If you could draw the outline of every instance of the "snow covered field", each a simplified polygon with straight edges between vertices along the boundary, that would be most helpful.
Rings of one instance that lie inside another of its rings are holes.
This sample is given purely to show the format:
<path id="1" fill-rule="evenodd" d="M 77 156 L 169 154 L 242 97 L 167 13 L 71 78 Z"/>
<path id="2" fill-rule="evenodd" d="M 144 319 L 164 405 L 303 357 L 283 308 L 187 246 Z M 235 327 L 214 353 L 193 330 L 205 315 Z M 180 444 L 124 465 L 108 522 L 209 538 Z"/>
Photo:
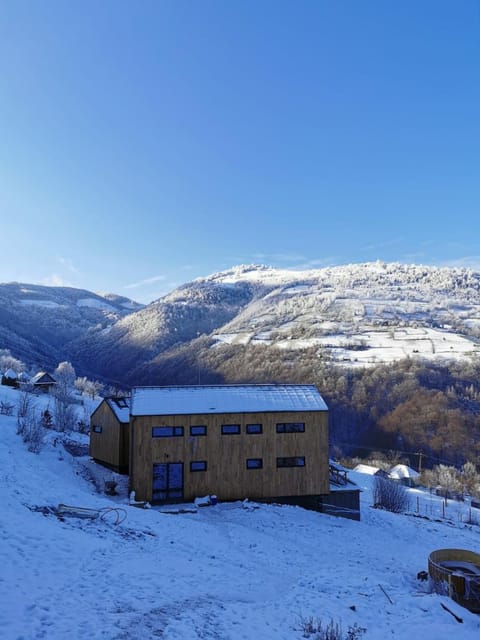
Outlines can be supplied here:
<path id="1" fill-rule="evenodd" d="M 448 520 L 415 518 L 417 494 L 420 514 L 428 515 L 428 504 L 439 507 L 442 502 L 419 492 L 412 494 L 412 515 L 394 515 L 371 508 L 371 476 L 351 473 L 362 488 L 362 521 L 354 522 L 292 507 L 246 503 L 221 504 L 198 509 L 197 513 L 167 514 L 157 509 L 143 510 L 128 505 L 126 494 L 110 498 L 97 492 L 82 470 L 82 459 L 71 457 L 51 431 L 39 456 L 29 452 L 16 431 L 16 417 L 0 415 L 0 561 L 0 637 L 9 640 L 106 639 L 110 640 L 147 639 L 295 640 L 303 637 L 302 623 L 309 619 L 340 622 L 344 631 L 355 624 L 366 629 L 363 638 L 381 640 L 386 638 L 479 639 L 480 617 L 429 591 L 426 583 L 416 581 L 417 572 L 426 569 L 428 554 L 437 548 L 460 547 L 480 552 L 480 527 L 463 524 L 455 510 Z M 61 503 L 91 508 L 120 507 L 126 511 L 126 519 L 116 526 L 113 511 L 102 520 L 63 519 L 33 509 Z M 439 605 L 442 601 L 460 613 L 464 621 L 461 625 Z M 14 398 L 17 392 L 0 388 L 0 397 Z M 112 474 L 99 468 L 101 478 Z"/>
<path id="2" fill-rule="evenodd" d="M 350 367 L 365 367 L 397 361 L 408 357 L 441 361 L 468 359 L 479 353 L 480 345 L 476 332 L 480 319 L 477 274 L 412 265 L 388 264 L 378 262 L 306 271 L 280 270 L 259 266 L 239 267 L 211 276 L 204 280 L 231 284 L 247 282 L 261 291 L 263 286 L 266 291 L 243 309 L 241 313 L 213 334 L 215 344 L 263 344 L 285 349 L 319 348 L 338 364 Z M 469 286 L 460 285 L 464 277 Z"/>

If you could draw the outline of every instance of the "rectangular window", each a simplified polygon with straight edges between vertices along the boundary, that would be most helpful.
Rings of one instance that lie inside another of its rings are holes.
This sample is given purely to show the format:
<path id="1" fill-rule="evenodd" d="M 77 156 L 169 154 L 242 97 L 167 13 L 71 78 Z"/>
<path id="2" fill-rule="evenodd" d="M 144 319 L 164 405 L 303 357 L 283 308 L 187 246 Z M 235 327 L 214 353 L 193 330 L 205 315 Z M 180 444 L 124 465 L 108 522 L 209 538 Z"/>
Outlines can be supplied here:
<path id="1" fill-rule="evenodd" d="M 207 427 L 204 425 L 194 425 L 190 426 L 190 435 L 193 436 L 206 436 L 207 432 Z"/>
<path id="2" fill-rule="evenodd" d="M 92 428 L 94 433 L 102 433 L 103 428 L 102 427 L 102 426 L 97 425 L 93 425 L 93 427 Z"/>
<path id="3" fill-rule="evenodd" d="M 158 426 L 156 427 L 152 427 L 152 437 L 180 437 L 184 435 L 184 426 Z"/>
<path id="4" fill-rule="evenodd" d="M 263 459 L 255 458 L 253 459 L 247 459 L 246 462 L 246 468 L 251 470 L 252 469 L 262 469 L 263 465 Z"/>
<path id="5" fill-rule="evenodd" d="M 299 433 L 305 431 L 305 423 L 295 423 L 276 423 L 276 433 Z"/>
<path id="6" fill-rule="evenodd" d="M 227 435 L 240 434 L 240 425 L 238 424 L 226 424 L 221 426 L 221 431 L 222 435 Z"/>
<path id="7" fill-rule="evenodd" d="M 207 461 L 191 461 L 190 464 L 190 471 L 193 472 L 206 471 L 207 469 Z"/>
<path id="8" fill-rule="evenodd" d="M 263 430 L 262 424 L 247 424 L 246 426 L 246 430 L 247 434 L 261 434 Z"/>
<path id="9" fill-rule="evenodd" d="M 292 467 L 305 467 L 305 457 L 295 457 L 277 457 L 277 468 Z"/>

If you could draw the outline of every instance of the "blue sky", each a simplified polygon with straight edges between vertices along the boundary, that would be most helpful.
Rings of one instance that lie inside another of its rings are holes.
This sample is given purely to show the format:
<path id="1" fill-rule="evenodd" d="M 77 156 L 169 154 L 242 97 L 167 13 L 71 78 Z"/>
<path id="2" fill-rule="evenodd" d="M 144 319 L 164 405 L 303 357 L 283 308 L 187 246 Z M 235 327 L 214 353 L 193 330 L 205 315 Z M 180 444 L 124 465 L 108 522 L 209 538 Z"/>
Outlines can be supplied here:
<path id="1" fill-rule="evenodd" d="M 325 0 L 152 1 L 128 2 L 3 0 L 0 4 L 0 193 L 1 281 L 41 282 L 114 292 L 146 302 L 191 279 L 243 263 L 262 263 L 285 268 L 302 268 L 378 260 L 480 267 L 479 228 L 480 178 L 480 5 L 478 0 L 329 1 Z"/>

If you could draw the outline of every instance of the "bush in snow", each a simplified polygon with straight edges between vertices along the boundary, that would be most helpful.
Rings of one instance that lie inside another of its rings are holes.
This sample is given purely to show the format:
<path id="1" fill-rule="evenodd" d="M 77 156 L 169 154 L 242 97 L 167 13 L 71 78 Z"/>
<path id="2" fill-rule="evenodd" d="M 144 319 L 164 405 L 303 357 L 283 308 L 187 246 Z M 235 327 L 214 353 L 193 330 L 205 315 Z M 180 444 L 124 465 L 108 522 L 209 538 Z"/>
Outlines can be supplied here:
<path id="1" fill-rule="evenodd" d="M 14 405 L 8 402 L 8 401 L 3 400 L 1 401 L 0 402 L 0 415 L 3 415 L 12 416 L 14 411 Z"/>
<path id="2" fill-rule="evenodd" d="M 44 432 L 41 419 L 34 414 L 31 419 L 27 422 L 23 437 L 24 442 L 27 444 L 29 451 L 35 453 L 39 453 L 41 449 L 43 442 L 43 436 Z"/>
<path id="3" fill-rule="evenodd" d="M 409 506 L 409 499 L 407 491 L 403 485 L 390 479 L 379 476 L 375 476 L 373 490 L 373 507 L 380 508 L 395 513 L 400 513 L 406 511 Z"/>
<path id="4" fill-rule="evenodd" d="M 17 408 L 17 432 L 28 446 L 28 450 L 35 453 L 39 453 L 43 442 L 43 433 L 42 418 L 38 416 L 35 407 L 35 403 L 30 393 L 22 392 L 19 398 Z"/>
<path id="5" fill-rule="evenodd" d="M 324 625 L 321 619 L 314 620 L 312 616 L 301 621 L 301 628 L 304 638 L 309 638 L 312 640 L 359 640 L 366 631 L 366 629 L 358 626 L 355 622 L 354 626 L 349 626 L 346 635 L 343 634 L 341 624 L 332 620 L 328 623 Z"/>

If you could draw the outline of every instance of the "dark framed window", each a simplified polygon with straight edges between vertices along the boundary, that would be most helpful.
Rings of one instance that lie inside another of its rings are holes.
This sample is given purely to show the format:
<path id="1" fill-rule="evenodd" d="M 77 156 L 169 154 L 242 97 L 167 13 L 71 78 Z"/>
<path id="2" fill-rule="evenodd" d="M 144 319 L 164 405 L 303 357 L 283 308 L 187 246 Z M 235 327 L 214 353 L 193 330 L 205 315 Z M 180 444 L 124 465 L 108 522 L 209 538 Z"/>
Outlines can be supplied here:
<path id="1" fill-rule="evenodd" d="M 246 468 L 250 470 L 255 469 L 262 469 L 263 465 L 263 459 L 259 458 L 255 458 L 251 459 L 247 459 L 246 462 Z"/>
<path id="2" fill-rule="evenodd" d="M 184 426 L 157 426 L 152 428 L 152 437 L 182 437 L 184 434 Z"/>
<path id="3" fill-rule="evenodd" d="M 240 434 L 240 424 L 225 424 L 221 426 L 221 431 L 222 435 L 229 435 Z"/>
<path id="4" fill-rule="evenodd" d="M 206 471 L 207 469 L 207 461 L 191 461 L 190 464 L 190 471 L 193 472 Z"/>
<path id="5" fill-rule="evenodd" d="M 305 467 L 305 456 L 297 456 L 295 457 L 277 457 L 277 468 L 294 467 Z"/>
<path id="6" fill-rule="evenodd" d="M 99 425 L 93 425 L 92 429 L 94 433 L 102 433 L 103 429 L 103 427 Z"/>
<path id="7" fill-rule="evenodd" d="M 305 423 L 298 422 L 291 422 L 287 423 L 276 423 L 276 433 L 298 433 L 305 432 Z"/>
<path id="8" fill-rule="evenodd" d="M 207 432 L 207 427 L 204 425 L 194 425 L 190 426 L 190 435 L 193 436 L 206 436 Z"/>
<path id="9" fill-rule="evenodd" d="M 263 428 L 262 424 L 247 424 L 246 427 L 246 433 L 249 434 L 260 434 L 263 432 Z"/>

